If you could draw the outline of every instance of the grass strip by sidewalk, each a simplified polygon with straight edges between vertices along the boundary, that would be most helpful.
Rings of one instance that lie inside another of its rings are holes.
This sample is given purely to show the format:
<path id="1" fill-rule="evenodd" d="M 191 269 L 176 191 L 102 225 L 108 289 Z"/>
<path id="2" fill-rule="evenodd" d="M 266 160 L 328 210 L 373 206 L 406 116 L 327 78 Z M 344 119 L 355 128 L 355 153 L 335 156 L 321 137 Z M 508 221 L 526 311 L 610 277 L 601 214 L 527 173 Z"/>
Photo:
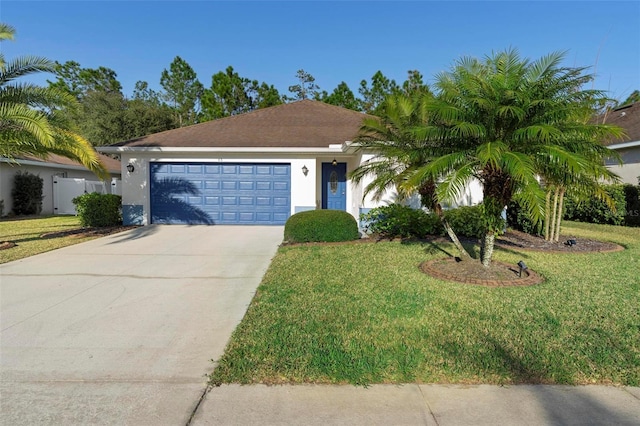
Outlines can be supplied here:
<path id="1" fill-rule="evenodd" d="M 573 223 L 565 223 L 564 233 L 586 238 L 614 241 L 628 248 L 622 252 L 582 254 L 556 254 L 498 249 L 495 259 L 516 264 L 521 259 L 547 279 L 543 284 L 530 287 L 488 288 L 440 281 L 423 274 L 417 267 L 422 261 L 443 256 L 442 252 L 427 244 L 419 243 L 384 242 L 365 244 L 286 246 L 280 248 L 242 321 L 210 378 L 213 383 L 349 383 L 358 384 L 419 382 L 424 383 L 487 383 L 496 384 L 531 383 L 640 385 L 640 229 Z"/>
<path id="2" fill-rule="evenodd" d="M 42 235 L 47 233 L 69 231 L 82 227 L 77 216 L 39 216 L 17 219 L 0 219 L 0 242 L 8 241 L 16 244 L 16 246 L 8 249 L 0 250 L 0 264 L 20 259 L 59 248 L 75 244 L 95 238 L 94 236 L 69 235 L 52 238 L 41 238 Z"/>

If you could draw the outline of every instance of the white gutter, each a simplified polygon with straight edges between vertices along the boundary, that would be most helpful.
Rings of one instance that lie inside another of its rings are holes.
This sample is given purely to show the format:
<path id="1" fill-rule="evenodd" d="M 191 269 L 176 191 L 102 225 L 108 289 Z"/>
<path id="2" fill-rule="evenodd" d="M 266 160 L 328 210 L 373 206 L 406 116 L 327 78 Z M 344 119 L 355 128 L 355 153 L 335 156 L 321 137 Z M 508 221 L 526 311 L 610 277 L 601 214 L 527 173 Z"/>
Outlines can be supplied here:
<path id="1" fill-rule="evenodd" d="M 607 148 L 615 150 L 620 149 L 630 148 L 640 146 L 640 141 L 634 141 L 630 142 L 622 143 L 618 144 L 608 145 Z"/>
<path id="2" fill-rule="evenodd" d="M 107 153 L 120 153 L 127 152 L 136 153 L 151 152 L 156 153 L 160 152 L 173 153 L 262 153 L 310 154 L 343 153 L 343 144 L 338 145 L 331 145 L 327 148 L 301 148 L 279 147 L 264 147 L 260 148 L 246 147 L 148 147 L 135 147 L 121 146 L 115 147 L 109 146 L 97 147 L 96 151 Z"/>

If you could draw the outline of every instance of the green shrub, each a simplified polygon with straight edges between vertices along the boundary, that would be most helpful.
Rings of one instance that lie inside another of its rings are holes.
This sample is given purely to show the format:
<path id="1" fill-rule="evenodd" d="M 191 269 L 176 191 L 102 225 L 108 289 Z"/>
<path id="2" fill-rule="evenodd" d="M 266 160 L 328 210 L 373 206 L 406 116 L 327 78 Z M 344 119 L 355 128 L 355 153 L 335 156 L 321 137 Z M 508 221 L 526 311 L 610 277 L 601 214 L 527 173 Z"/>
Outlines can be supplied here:
<path id="1" fill-rule="evenodd" d="M 463 206 L 453 209 L 445 211 L 444 216 L 449 223 L 456 234 L 460 237 L 460 236 L 472 238 L 481 238 L 485 233 L 487 226 L 483 218 L 481 205 L 475 206 Z"/>
<path id="2" fill-rule="evenodd" d="M 625 218 L 625 194 L 623 189 L 623 185 L 606 185 L 605 190 L 614 201 L 616 208 L 615 212 L 603 201 L 595 198 L 591 198 L 587 200 L 579 200 L 569 197 L 565 197 L 565 208 L 564 219 L 589 223 L 604 224 L 620 225 L 624 224 Z"/>
<path id="3" fill-rule="evenodd" d="M 512 201 L 509 205 L 507 211 L 507 225 L 511 228 L 533 235 L 542 235 L 543 227 L 542 222 L 535 226 L 527 211 L 516 201 Z"/>
<path id="4" fill-rule="evenodd" d="M 17 215 L 27 215 L 40 214 L 42 209 L 43 191 L 43 178 L 30 173 L 19 171 L 14 175 L 14 183 L 12 191 L 13 205 L 13 212 Z"/>
<path id="5" fill-rule="evenodd" d="M 367 224 L 366 231 L 386 237 L 391 238 L 397 237 L 406 238 L 412 237 L 423 238 L 428 235 L 441 235 L 443 230 L 439 218 L 434 214 L 428 214 L 421 210 L 398 204 L 391 204 L 391 205 L 374 208 L 368 212 L 361 215 L 360 219 Z"/>
<path id="6" fill-rule="evenodd" d="M 102 194 L 93 192 L 76 197 L 72 201 L 74 204 L 82 226 L 87 227 L 101 227 L 116 226 L 122 224 L 121 203 L 121 197 L 113 194 Z"/>
<path id="7" fill-rule="evenodd" d="M 354 240 L 359 238 L 358 226 L 355 218 L 345 211 L 333 210 L 311 210 L 294 214 L 285 222 L 284 237 L 285 241 L 292 242 L 333 242 Z"/>
<path id="8" fill-rule="evenodd" d="M 629 226 L 640 227 L 640 185 L 636 186 L 629 184 L 623 185 L 623 189 L 625 197 L 626 210 L 625 221 L 625 225 Z"/>

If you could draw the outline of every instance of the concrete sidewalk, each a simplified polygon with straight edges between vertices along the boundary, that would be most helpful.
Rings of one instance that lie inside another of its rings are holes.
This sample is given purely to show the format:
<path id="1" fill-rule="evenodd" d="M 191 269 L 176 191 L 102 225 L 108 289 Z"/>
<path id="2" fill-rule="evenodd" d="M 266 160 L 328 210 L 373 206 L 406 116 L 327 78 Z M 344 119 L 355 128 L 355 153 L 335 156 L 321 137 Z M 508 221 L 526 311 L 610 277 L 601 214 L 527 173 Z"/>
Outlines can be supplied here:
<path id="1" fill-rule="evenodd" d="M 640 425 L 640 388 L 597 386 L 563 386 L 529 385 L 510 386 L 422 385 L 409 384 L 405 385 L 375 385 L 367 388 L 348 386 L 302 385 L 297 386 L 225 385 L 210 390 L 193 419 L 193 425 L 437 425 L 444 426 L 489 425 Z"/>

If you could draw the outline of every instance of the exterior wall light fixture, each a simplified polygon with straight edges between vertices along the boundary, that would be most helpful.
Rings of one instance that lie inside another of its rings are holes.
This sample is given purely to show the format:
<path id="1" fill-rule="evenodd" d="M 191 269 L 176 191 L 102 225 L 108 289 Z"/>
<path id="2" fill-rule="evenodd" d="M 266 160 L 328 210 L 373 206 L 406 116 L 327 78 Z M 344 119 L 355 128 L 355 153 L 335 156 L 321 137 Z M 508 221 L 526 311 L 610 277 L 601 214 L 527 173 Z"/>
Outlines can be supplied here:
<path id="1" fill-rule="evenodd" d="M 302 171 L 305 177 L 306 175 L 307 177 L 309 170 L 306 166 L 307 165 L 303 165 L 302 170 Z"/>
<path id="2" fill-rule="evenodd" d="M 126 166 L 126 168 L 129 173 L 133 173 L 135 169 L 134 165 L 130 163 Z"/>
<path id="3" fill-rule="evenodd" d="M 331 164 L 333 165 L 331 166 L 337 166 L 337 164 L 338 164 L 336 159 L 334 158 Z"/>

